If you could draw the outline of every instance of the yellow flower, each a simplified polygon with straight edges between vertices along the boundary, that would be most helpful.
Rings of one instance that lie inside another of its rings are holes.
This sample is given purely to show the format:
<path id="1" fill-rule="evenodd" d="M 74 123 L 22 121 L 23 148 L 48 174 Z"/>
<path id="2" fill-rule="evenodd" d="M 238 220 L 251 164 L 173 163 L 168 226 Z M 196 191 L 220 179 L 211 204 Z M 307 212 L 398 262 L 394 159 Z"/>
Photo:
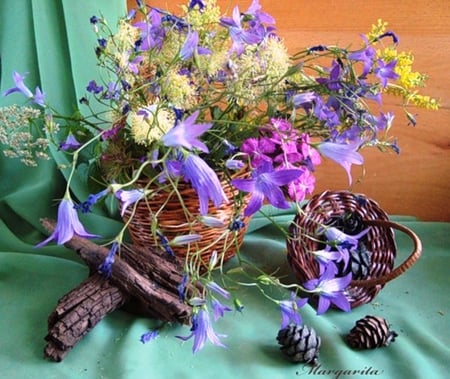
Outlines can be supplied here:
<path id="1" fill-rule="evenodd" d="M 426 95 L 413 94 L 409 99 L 411 103 L 418 107 L 423 108 L 430 110 L 438 110 L 440 105 L 438 101 L 437 100 Z"/>
<path id="2" fill-rule="evenodd" d="M 378 18 L 377 23 L 378 24 L 374 24 L 371 26 L 371 30 L 366 36 L 369 41 L 373 41 L 386 32 L 386 29 L 388 25 L 388 23 Z"/>

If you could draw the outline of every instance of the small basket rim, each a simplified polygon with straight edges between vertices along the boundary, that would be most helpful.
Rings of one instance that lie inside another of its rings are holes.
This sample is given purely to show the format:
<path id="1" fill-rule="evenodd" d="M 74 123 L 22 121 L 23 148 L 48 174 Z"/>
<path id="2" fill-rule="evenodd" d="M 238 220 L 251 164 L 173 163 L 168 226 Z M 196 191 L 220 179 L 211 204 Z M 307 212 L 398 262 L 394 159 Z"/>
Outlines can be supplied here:
<path id="1" fill-rule="evenodd" d="M 290 233 L 287 239 L 287 256 L 289 264 L 295 275 L 301 283 L 319 276 L 319 266 L 317 261 L 309 252 L 316 250 L 319 245 L 319 240 L 308 237 L 316 234 L 318 226 L 325 224 L 332 217 L 342 215 L 348 212 L 354 212 L 359 216 L 366 227 L 370 228 L 368 232 L 363 238 L 371 254 L 371 260 L 368 274 L 363 277 L 356 277 L 350 282 L 345 291 L 345 295 L 350 301 L 352 308 L 369 302 L 381 291 L 385 284 L 401 275 L 413 265 L 419 258 L 422 252 L 422 244 L 418 236 L 409 228 L 390 219 L 388 214 L 384 211 L 376 201 L 363 194 L 345 190 L 327 190 L 315 195 L 303 205 L 301 211 L 297 212 L 289 228 Z M 400 264 L 396 265 L 397 247 L 394 230 L 398 230 L 404 233 L 413 241 L 414 247 L 412 253 Z"/>
<path id="2" fill-rule="evenodd" d="M 401 275 L 414 265 L 420 257 L 422 252 L 422 244 L 420 239 L 415 232 L 414 232 L 409 228 L 396 222 L 383 220 L 363 220 L 366 225 L 371 225 L 394 228 L 406 234 L 413 241 L 414 245 L 412 253 L 397 267 L 388 273 L 376 278 L 357 280 L 352 280 L 350 284 L 353 286 L 364 287 L 370 287 L 378 285 L 383 285 Z"/>

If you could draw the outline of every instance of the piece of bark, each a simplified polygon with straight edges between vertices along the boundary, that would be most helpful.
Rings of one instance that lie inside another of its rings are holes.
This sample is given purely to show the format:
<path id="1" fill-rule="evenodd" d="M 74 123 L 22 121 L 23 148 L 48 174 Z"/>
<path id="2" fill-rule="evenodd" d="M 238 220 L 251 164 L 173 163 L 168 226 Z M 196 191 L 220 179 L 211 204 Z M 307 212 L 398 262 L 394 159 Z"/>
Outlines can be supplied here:
<path id="1" fill-rule="evenodd" d="M 147 249 L 123 244 L 115 259 L 109 280 L 97 272 L 98 268 L 104 261 L 109 252 L 107 248 L 98 245 L 86 239 L 75 236 L 64 245 L 75 251 L 85 262 L 90 270 L 90 277 L 60 299 L 55 309 L 49 316 L 48 323 L 47 345 L 44 352 L 46 358 L 60 362 L 82 337 L 87 333 L 107 314 L 122 306 L 147 317 L 156 318 L 163 321 L 189 323 L 192 308 L 179 300 L 178 286 L 182 281 L 182 275 L 177 260 L 161 250 Z M 42 224 L 49 232 L 53 232 L 56 225 L 54 221 L 43 219 Z"/>
<path id="2" fill-rule="evenodd" d="M 180 301 L 176 285 L 169 289 L 148 277 L 139 273 L 140 267 L 135 268 L 131 266 L 119 255 L 116 258 L 112 268 L 110 282 L 120 288 L 125 292 L 137 298 L 147 308 L 149 312 L 154 313 L 157 318 L 163 321 L 174 322 L 188 323 L 191 312 L 191 307 L 185 304 Z M 98 245 L 86 239 L 76 236 L 64 244 L 68 248 L 75 250 L 91 269 L 96 270 L 105 259 L 109 251 L 107 248 Z M 166 265 L 163 269 L 173 273 L 177 271 L 173 268 L 176 263 L 171 259 L 164 261 L 160 260 L 159 265 Z M 46 229 L 52 232 L 55 227 L 55 223 L 47 219 L 42 219 L 42 224 Z M 179 278 L 177 285 L 181 283 L 182 274 L 178 272 Z"/>
<path id="3" fill-rule="evenodd" d="M 79 285 L 60 299 L 55 309 L 50 315 L 48 319 L 48 333 L 45 339 L 47 343 L 44 351 L 45 357 L 57 362 L 62 361 L 72 348 L 109 313 L 120 307 L 127 302 L 130 296 L 117 287 L 110 284 L 105 277 L 99 274 L 93 274 Z"/>

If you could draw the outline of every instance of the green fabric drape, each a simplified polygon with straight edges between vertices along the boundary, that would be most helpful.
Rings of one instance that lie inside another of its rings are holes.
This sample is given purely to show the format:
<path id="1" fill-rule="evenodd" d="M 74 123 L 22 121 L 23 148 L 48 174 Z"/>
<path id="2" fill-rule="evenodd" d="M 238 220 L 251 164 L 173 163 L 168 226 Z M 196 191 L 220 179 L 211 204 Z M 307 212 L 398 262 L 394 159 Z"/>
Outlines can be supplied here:
<path id="1" fill-rule="evenodd" d="M 62 114 L 71 114 L 78 106 L 78 99 L 84 96 L 87 83 L 91 80 L 99 77 L 94 50 L 97 42 L 96 37 L 89 20 L 92 15 L 103 15 L 113 28 L 118 17 L 126 13 L 126 0 L 75 1 L 27 0 L 3 0 L 0 4 L 0 44 L 1 76 L 0 89 L 2 93 L 13 85 L 12 72 L 27 73 L 26 84 L 33 89 L 38 85 L 46 93 L 49 103 Z M 53 161 L 41 161 L 37 168 L 24 167 L 18 160 L 5 158 L 0 156 L 0 173 L 2 177 L 0 185 L 0 221 L 1 233 L 10 237 L 3 240 L 2 245 L 11 250 L 16 244 L 23 251 L 29 251 L 47 254 L 56 250 L 52 247 L 36 251 L 32 246 L 46 237 L 38 221 L 42 217 L 55 217 L 57 200 L 63 196 L 65 185 L 64 177 L 69 170 L 59 170 Z M 95 212 L 84 218 L 87 228 L 105 237 L 112 237 L 121 226 L 105 210 L 97 207 Z M 75 198 L 81 201 L 89 196 L 89 189 L 81 173 L 76 176 L 71 188 Z M 20 94 L 13 94 L 7 97 L 0 97 L 0 106 L 25 103 L 25 98 Z M 62 153 L 52 148 L 53 158 L 60 164 L 67 163 L 67 159 Z"/>
<path id="2" fill-rule="evenodd" d="M 448 378 L 450 333 L 449 328 L 450 306 L 448 300 L 449 281 L 448 277 L 450 236 L 450 223 L 427 223 L 402 219 L 402 223 L 417 232 L 425 247 L 425 253 L 411 269 L 385 287 L 372 303 L 361 306 L 348 313 L 332 311 L 318 317 L 309 305 L 301 309 L 304 324 L 313 327 L 322 338 L 318 368 L 312 372 L 313 367 L 289 363 L 280 352 L 275 339 L 281 320 L 279 309 L 260 295 L 255 288 L 246 288 L 238 294 L 245 307 L 243 312 L 227 312 L 226 316 L 214 324 L 215 332 L 229 335 L 222 340 L 227 346 L 226 350 L 209 344 L 197 354 L 192 354 L 192 341 L 182 342 L 174 336 L 189 334 L 189 328 L 172 325 L 163 330 L 160 337 L 144 345 L 139 340 L 140 336 L 155 326 L 153 321 L 121 311 L 114 312 L 99 323 L 70 353 L 62 363 L 45 362 L 42 357 L 47 317 L 59 297 L 77 285 L 88 274 L 85 266 L 68 260 L 45 256 L 8 253 L 0 254 L 0 299 L 2 305 L 0 323 L 0 370 L 5 378 L 77 378 L 137 379 L 194 378 L 240 379 L 259 378 L 290 379 L 297 378 L 320 379 L 324 378 L 393 379 L 444 379 Z M 285 243 L 278 229 L 264 220 L 256 218 L 254 223 L 259 227 L 246 236 L 242 251 L 249 259 L 258 260 L 268 272 L 277 270 L 280 275 L 291 275 L 284 255 Z M 368 314 L 384 317 L 399 335 L 390 346 L 374 350 L 354 351 L 346 345 L 344 338 L 356 321 Z M 398 254 L 400 261 L 409 254 L 412 244 L 406 237 L 398 235 Z M 274 218 L 279 223 L 291 222 L 293 215 L 285 214 Z M 360 370 L 366 374 L 350 373 L 354 370 Z M 350 374 L 338 374 L 348 369 Z"/>

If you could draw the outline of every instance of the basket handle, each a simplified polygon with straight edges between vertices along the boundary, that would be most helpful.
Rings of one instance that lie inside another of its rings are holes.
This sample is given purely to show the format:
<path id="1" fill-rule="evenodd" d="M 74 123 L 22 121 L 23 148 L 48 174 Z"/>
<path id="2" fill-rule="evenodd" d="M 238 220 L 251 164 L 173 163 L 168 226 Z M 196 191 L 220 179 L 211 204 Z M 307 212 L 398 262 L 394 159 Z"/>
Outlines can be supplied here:
<path id="1" fill-rule="evenodd" d="M 406 260 L 399 266 L 387 274 L 376 278 L 364 280 L 352 280 L 350 284 L 353 286 L 364 287 L 372 287 L 376 285 L 383 285 L 401 275 L 417 261 L 422 252 L 422 243 L 418 236 L 410 229 L 403 225 L 391 221 L 383 220 L 364 220 L 365 225 L 370 225 L 393 228 L 403 232 L 411 238 L 414 244 L 414 250 Z"/>

